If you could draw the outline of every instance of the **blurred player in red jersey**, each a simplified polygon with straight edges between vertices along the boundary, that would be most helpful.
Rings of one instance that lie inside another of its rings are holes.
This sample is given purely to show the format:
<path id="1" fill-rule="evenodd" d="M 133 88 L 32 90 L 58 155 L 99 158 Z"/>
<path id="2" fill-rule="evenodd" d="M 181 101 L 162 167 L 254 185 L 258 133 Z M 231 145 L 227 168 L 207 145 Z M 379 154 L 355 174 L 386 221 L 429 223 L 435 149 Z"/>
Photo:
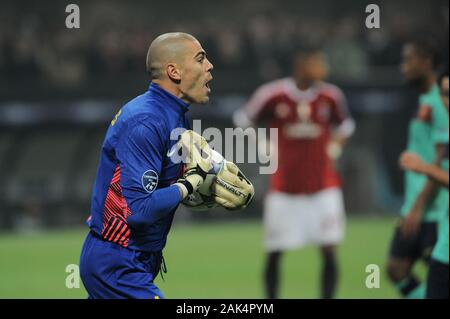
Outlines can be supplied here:
<path id="1" fill-rule="evenodd" d="M 290 249 L 300 248 L 310 244 L 319 245 L 322 253 L 323 265 L 321 284 L 321 298 L 333 298 L 337 281 L 336 247 L 344 237 L 345 221 L 345 213 L 340 179 L 335 169 L 335 160 L 340 156 L 342 148 L 349 136 L 353 133 L 355 125 L 348 111 L 345 96 L 339 88 L 323 81 L 328 74 L 328 66 L 323 51 L 316 49 L 298 51 L 293 60 L 293 76 L 268 83 L 258 88 L 246 105 L 233 115 L 236 126 L 245 127 L 265 124 L 278 129 L 278 169 L 271 177 L 270 190 L 265 199 L 264 210 L 265 248 L 267 252 L 265 275 L 266 297 L 271 298 L 278 298 L 278 289 L 280 258 L 283 252 Z"/>

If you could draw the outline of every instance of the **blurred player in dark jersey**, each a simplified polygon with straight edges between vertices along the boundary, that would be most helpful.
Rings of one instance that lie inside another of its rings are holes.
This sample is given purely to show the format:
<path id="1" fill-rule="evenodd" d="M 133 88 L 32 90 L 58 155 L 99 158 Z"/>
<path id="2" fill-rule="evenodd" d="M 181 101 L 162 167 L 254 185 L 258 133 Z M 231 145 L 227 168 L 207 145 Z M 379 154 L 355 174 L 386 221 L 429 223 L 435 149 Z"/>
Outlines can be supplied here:
<path id="1" fill-rule="evenodd" d="M 265 278 L 266 297 L 271 298 L 278 298 L 278 291 L 280 259 L 284 251 L 303 247 L 312 244 L 320 246 L 323 263 L 321 286 L 321 298 L 333 298 L 338 277 L 336 247 L 344 237 L 345 213 L 340 179 L 335 169 L 335 161 L 340 155 L 346 140 L 353 133 L 355 125 L 348 111 L 345 96 L 339 88 L 323 81 L 327 77 L 328 68 L 324 54 L 319 49 L 303 50 L 296 54 L 293 61 L 293 76 L 271 82 L 258 88 L 246 105 L 234 114 L 235 125 L 242 127 L 262 125 L 265 121 L 270 127 L 278 128 L 278 144 L 273 148 L 278 150 L 278 169 L 271 177 L 270 189 L 265 201 L 264 218 L 266 259 Z"/>
<path id="2" fill-rule="evenodd" d="M 437 236 L 437 223 L 448 208 L 449 203 L 448 194 L 445 189 L 439 188 L 424 175 L 413 171 L 405 171 L 405 196 L 400 218 L 391 242 L 389 257 L 386 268 L 389 277 L 401 295 L 406 298 L 416 299 L 425 297 L 426 286 L 413 273 L 413 267 L 417 261 L 422 259 L 428 264 Z M 416 88 L 420 93 L 416 115 L 410 122 L 408 137 L 407 151 L 417 154 L 423 161 L 429 164 L 441 165 L 445 150 L 445 146 L 449 140 L 449 116 L 440 96 L 440 92 L 436 77 L 435 70 L 438 65 L 438 49 L 431 39 L 418 39 L 405 44 L 402 54 L 401 70 L 408 84 Z"/>

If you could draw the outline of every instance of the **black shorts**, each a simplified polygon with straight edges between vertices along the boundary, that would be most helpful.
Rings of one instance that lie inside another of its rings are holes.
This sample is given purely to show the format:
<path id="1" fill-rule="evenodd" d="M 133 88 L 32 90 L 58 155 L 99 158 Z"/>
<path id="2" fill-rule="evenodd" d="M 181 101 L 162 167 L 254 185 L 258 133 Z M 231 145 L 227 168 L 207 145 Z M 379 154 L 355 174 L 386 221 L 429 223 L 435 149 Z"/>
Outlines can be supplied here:
<path id="1" fill-rule="evenodd" d="M 426 299 L 449 299 L 449 265 L 440 262 L 432 259 L 429 266 L 429 271 L 427 281 Z"/>
<path id="2" fill-rule="evenodd" d="M 437 240 L 437 222 L 422 222 L 418 234 L 413 238 L 408 239 L 404 237 L 400 230 L 399 226 L 396 227 L 390 248 L 390 257 L 405 259 L 408 259 L 414 262 L 415 261 L 422 258 L 427 262 L 430 260 L 432 250 Z"/>

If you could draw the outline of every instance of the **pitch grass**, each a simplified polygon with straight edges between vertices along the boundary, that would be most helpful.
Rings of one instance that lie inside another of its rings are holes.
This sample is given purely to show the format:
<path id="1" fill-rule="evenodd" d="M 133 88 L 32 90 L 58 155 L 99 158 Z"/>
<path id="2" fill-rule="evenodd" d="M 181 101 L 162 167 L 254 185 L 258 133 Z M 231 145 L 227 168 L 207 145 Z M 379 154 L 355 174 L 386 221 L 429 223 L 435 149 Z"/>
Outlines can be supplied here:
<path id="1" fill-rule="evenodd" d="M 159 276 L 156 282 L 167 298 L 263 298 L 262 274 L 264 255 L 262 248 L 262 225 L 258 222 L 237 222 L 175 225 L 170 234 L 165 253 L 168 271 L 163 282 Z M 67 273 L 65 272 L 67 264 L 78 264 L 79 254 L 87 229 L 75 229 L 33 234 L 0 234 L 0 298 L 86 298 L 86 293 L 82 286 L 78 289 L 68 289 L 65 285 Z M 337 298 L 398 298 L 397 294 L 388 281 L 383 268 L 394 223 L 393 219 L 383 218 L 352 218 L 348 220 L 346 240 L 339 250 L 340 254 L 340 280 Z M 302 250 L 289 252 L 284 256 L 282 266 L 281 298 L 317 298 L 319 294 L 320 257 L 317 249 L 312 247 Z M 366 267 L 369 263 L 380 266 L 380 289 L 366 289 Z M 419 267 L 419 273 L 423 279 L 425 272 L 424 267 Z"/>

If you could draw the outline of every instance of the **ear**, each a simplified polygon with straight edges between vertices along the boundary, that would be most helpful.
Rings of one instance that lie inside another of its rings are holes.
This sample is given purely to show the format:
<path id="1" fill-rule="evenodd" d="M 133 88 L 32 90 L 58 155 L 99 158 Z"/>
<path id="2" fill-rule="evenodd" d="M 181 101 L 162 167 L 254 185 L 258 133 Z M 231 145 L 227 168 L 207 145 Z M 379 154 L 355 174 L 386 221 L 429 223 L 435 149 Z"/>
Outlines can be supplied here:
<path id="1" fill-rule="evenodd" d="M 176 63 L 168 63 L 166 67 L 166 71 L 169 78 L 174 81 L 179 82 L 181 79 L 181 72 Z"/>

